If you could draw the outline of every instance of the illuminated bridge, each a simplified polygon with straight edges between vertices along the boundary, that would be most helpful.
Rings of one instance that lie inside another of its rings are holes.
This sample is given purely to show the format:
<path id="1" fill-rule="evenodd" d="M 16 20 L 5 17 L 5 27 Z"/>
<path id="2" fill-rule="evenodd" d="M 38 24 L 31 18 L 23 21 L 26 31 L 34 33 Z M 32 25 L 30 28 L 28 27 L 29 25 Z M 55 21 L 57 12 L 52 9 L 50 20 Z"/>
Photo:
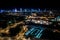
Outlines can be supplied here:
<path id="1" fill-rule="evenodd" d="M 25 34 L 25 36 L 30 37 L 31 36 L 35 38 L 40 38 L 43 34 L 43 30 L 44 32 L 45 28 L 39 27 L 33 27 L 29 29 Z"/>

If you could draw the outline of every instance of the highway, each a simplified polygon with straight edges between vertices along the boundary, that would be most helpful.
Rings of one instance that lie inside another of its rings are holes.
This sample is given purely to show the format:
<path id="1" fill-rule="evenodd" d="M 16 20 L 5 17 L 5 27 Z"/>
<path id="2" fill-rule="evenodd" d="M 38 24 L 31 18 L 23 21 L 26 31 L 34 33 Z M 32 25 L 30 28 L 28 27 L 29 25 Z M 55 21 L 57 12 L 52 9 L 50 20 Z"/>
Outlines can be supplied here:
<path id="1" fill-rule="evenodd" d="M 44 30 L 44 28 L 38 27 L 33 27 L 25 33 L 26 34 L 24 35 L 29 37 L 30 35 L 36 38 L 40 38 L 41 37 L 43 33 L 42 33 Z M 38 28 L 39 28 L 39 29 L 38 30 Z"/>
<path id="2" fill-rule="evenodd" d="M 8 25 L 8 27 L 4 29 L 0 29 L 0 33 L 4 33 L 9 34 L 9 30 L 10 28 L 14 28 L 18 25 L 24 22 L 19 22 L 17 23 L 16 23 L 11 26 Z"/>

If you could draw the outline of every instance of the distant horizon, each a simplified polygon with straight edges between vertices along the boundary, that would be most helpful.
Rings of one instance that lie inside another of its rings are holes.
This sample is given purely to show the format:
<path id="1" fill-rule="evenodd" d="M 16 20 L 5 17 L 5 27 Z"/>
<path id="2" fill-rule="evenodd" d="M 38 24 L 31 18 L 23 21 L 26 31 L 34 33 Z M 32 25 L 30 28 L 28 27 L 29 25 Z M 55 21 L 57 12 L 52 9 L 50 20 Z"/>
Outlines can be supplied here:
<path id="1" fill-rule="evenodd" d="M 1 11 L 1 9 L 4 10 L 10 10 L 15 9 L 15 8 L 19 10 L 20 8 L 25 9 L 38 9 L 45 10 L 43 9 L 50 10 L 60 10 L 60 8 L 42 8 L 36 7 L 38 8 L 28 7 L 23 8 L 25 7 L 8 7 L 6 8 L 0 8 Z"/>

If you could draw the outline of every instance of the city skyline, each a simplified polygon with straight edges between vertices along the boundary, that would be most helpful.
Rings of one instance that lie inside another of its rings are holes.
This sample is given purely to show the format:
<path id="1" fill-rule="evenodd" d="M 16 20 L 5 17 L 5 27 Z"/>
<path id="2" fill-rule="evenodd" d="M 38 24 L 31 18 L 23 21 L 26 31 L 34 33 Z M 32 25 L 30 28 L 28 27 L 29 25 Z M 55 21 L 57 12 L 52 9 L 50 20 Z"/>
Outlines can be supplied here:
<path id="1" fill-rule="evenodd" d="M 19 8 L 13 8 L 15 9 L 10 9 L 8 10 L 4 9 L 0 9 L 0 12 L 44 12 L 55 11 L 52 9 L 53 10 L 48 10 L 45 8 L 46 9 L 34 8 L 21 8 L 17 9 Z"/>

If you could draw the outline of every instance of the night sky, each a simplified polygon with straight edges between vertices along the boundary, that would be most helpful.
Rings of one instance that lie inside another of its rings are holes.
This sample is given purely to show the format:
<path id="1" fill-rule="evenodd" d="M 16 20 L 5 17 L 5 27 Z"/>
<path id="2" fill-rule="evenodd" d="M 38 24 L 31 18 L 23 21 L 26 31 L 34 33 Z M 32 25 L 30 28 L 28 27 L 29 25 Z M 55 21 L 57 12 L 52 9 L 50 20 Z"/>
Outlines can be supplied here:
<path id="1" fill-rule="evenodd" d="M 43 8 L 52 9 L 60 9 L 60 5 L 59 7 L 60 2 L 55 0 L 54 1 L 50 0 L 25 0 L 27 1 L 23 0 L 18 1 L 20 0 L 12 0 L 14 1 L 10 0 L 8 0 L 2 1 L 4 0 L 0 1 L 0 9 L 3 8 L 1 9 L 6 9 L 19 8 L 38 8 L 45 9 Z"/>

